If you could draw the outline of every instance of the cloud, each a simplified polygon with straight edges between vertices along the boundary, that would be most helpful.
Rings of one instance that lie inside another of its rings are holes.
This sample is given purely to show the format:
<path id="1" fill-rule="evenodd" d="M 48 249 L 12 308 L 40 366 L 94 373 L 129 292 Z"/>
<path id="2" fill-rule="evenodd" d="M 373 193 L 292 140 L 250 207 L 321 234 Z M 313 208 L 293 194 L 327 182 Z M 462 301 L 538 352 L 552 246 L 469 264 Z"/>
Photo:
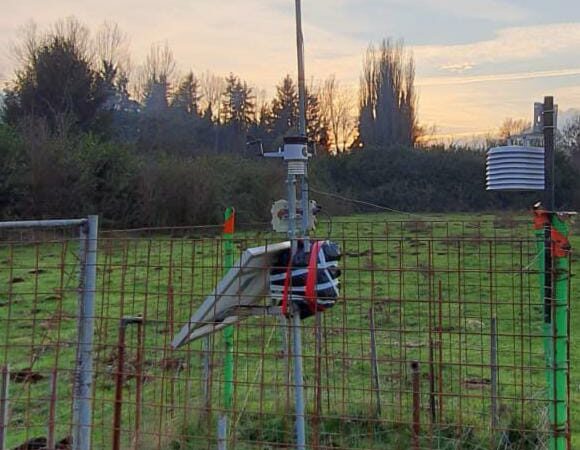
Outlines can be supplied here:
<path id="1" fill-rule="evenodd" d="M 531 13 L 529 8 L 523 8 L 506 1 L 498 0 L 415 0 L 416 4 L 428 6 L 435 11 L 444 11 L 449 14 L 457 17 L 487 20 L 501 22 L 512 22 L 518 20 L 523 20 L 530 17 Z"/>
<path id="2" fill-rule="evenodd" d="M 579 85 L 571 86 L 557 87 L 552 90 L 554 97 L 559 105 L 560 110 L 564 113 L 568 112 L 571 110 L 580 110 L 580 83 Z"/>
<path id="3" fill-rule="evenodd" d="M 441 66 L 440 69 L 446 71 L 454 73 L 463 73 L 470 70 L 474 68 L 476 66 L 472 63 L 468 62 L 463 62 L 465 63 L 455 64 L 450 64 Z"/>
<path id="4" fill-rule="evenodd" d="M 426 77 L 418 79 L 417 86 L 438 86 L 464 84 L 491 82 L 511 81 L 520 80 L 526 80 L 540 78 L 567 77 L 574 76 L 580 76 L 580 68 L 571 68 L 567 69 L 526 72 L 495 74 L 468 76 L 453 76 L 431 77 Z"/>
<path id="5" fill-rule="evenodd" d="M 413 50 L 417 64 L 417 83 L 420 94 L 420 119 L 426 123 L 436 123 L 443 133 L 461 134 L 493 129 L 498 126 L 498 117 L 529 117 L 532 102 L 549 93 L 554 95 L 561 107 L 570 108 L 580 105 L 580 66 L 574 64 L 580 43 L 580 23 L 565 23 L 498 29 L 492 38 L 465 44 L 415 46 Z"/>
<path id="6" fill-rule="evenodd" d="M 564 23 L 562 24 L 554 24 L 506 28 L 498 30 L 494 38 L 467 44 L 445 45 L 426 45 L 414 46 L 413 49 L 417 62 L 423 66 L 439 67 L 465 64 L 466 61 L 472 61 L 480 65 L 488 63 L 509 63 L 515 61 L 528 60 L 536 58 L 540 59 L 547 55 L 564 53 L 577 54 L 577 50 L 580 46 L 580 23 Z"/>
<path id="7" fill-rule="evenodd" d="M 580 87 L 568 86 L 578 74 L 575 62 L 580 46 L 580 23 L 564 23 L 515 27 L 508 24 L 554 20 L 549 14 L 538 18 L 546 9 L 531 8 L 528 3 L 504 0 L 318 0 L 303 3 L 307 79 L 317 81 L 334 73 L 344 86 L 356 88 L 367 39 L 380 37 L 386 34 L 405 35 L 409 42 L 428 42 L 432 44 L 412 46 L 417 66 L 417 81 L 421 88 L 420 109 L 421 120 L 428 123 L 437 123 L 443 131 L 463 132 L 494 127 L 497 117 L 513 116 L 519 112 L 527 117 L 531 98 L 540 98 L 548 86 L 562 107 L 580 106 Z M 5 0 L 8 13 L 0 16 L 0 80 L 12 76 L 14 65 L 5 51 L 17 28 L 32 18 L 43 28 L 60 18 L 74 15 L 94 30 L 104 19 L 115 20 L 131 39 L 132 62 L 137 65 L 142 62 L 152 42 L 167 42 L 173 50 L 181 70 L 212 71 L 223 75 L 233 71 L 253 85 L 266 87 L 271 95 L 273 86 L 287 73 L 294 75 L 296 71 L 294 4 L 288 0 L 165 0 L 160 8 L 159 0 L 103 0 L 96 2 L 73 0 Z M 505 90 L 505 81 L 532 80 L 511 85 Z M 470 43 L 457 43 L 459 39 L 473 39 Z M 448 25 L 452 32 L 445 34 L 444 25 Z M 451 40 L 452 44 L 432 45 Z"/>
<path id="8" fill-rule="evenodd" d="M 229 0 L 225 2 L 202 0 L 187 1 L 179 0 L 166 0 L 161 9 L 157 0 L 123 0 L 121 7 L 117 1 L 103 0 L 97 3 L 68 0 L 60 0 L 47 3 L 40 0 L 7 0 L 14 3 L 10 16 L 0 16 L 0 48 L 6 49 L 10 40 L 15 37 L 17 28 L 33 18 L 42 30 L 60 18 L 74 15 L 94 31 L 105 19 L 114 20 L 131 39 L 131 61 L 134 68 L 143 62 L 152 42 L 167 42 L 173 51 L 180 71 L 202 72 L 206 70 L 225 75 L 232 71 L 253 85 L 266 87 L 271 95 L 274 86 L 288 73 L 294 76 L 296 69 L 294 2 L 286 0 Z M 305 2 L 303 6 L 307 79 L 317 81 L 333 73 L 347 84 L 357 82 L 363 53 L 366 45 L 352 38 L 344 27 L 327 28 L 310 19 L 308 9 L 314 6 Z M 0 53 L 0 70 L 5 78 L 11 76 L 15 64 Z"/>

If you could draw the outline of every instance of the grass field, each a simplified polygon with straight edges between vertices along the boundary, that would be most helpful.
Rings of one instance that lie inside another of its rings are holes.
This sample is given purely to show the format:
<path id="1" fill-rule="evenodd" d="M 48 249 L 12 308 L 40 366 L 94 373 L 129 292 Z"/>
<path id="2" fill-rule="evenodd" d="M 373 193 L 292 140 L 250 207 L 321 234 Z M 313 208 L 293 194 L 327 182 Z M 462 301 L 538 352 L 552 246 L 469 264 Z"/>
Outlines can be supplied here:
<path id="1" fill-rule="evenodd" d="M 431 215 L 427 218 L 380 214 L 340 218 L 320 225 L 316 236 L 336 239 L 344 250 L 341 298 L 335 307 L 323 315 L 322 342 L 317 348 L 315 320 L 304 321 L 305 378 L 310 442 L 320 442 L 319 448 L 409 448 L 412 417 L 411 361 L 420 361 L 421 448 L 523 449 L 544 448 L 548 436 L 542 330 L 542 305 L 538 291 L 537 254 L 529 218 L 473 214 Z M 109 449 L 111 440 L 119 317 L 138 314 L 146 320 L 140 347 L 136 327 L 128 327 L 122 431 L 122 448 L 152 448 L 198 449 L 215 447 L 215 420 L 221 405 L 223 342 L 218 334 L 210 343 L 210 377 L 204 397 L 203 348 L 200 342 L 174 352 L 168 347 L 172 337 L 215 285 L 222 272 L 222 241 L 210 235 L 212 230 L 179 230 L 180 236 L 163 233 L 104 233 L 100 236 L 96 322 L 94 414 L 94 449 Z M 69 434 L 71 418 L 70 397 L 76 328 L 77 244 L 72 234 L 58 233 L 32 236 L 21 232 L 0 242 L 0 314 L 3 364 L 10 363 L 13 373 L 8 449 L 33 437 L 45 436 L 49 414 L 49 379 L 53 368 L 59 368 L 55 428 L 58 439 Z M 274 318 L 253 318 L 236 326 L 236 383 L 233 419 L 236 431 L 230 435 L 231 448 L 285 448 L 293 439 L 292 391 L 288 379 L 290 368 L 283 354 L 286 329 Z M 499 378 L 497 401 L 498 424 L 491 430 L 490 342 L 492 316 L 497 322 Z M 571 319 L 571 418 L 573 431 L 580 427 L 580 376 L 573 371 L 580 356 L 573 345 L 578 324 Z M 238 250 L 280 239 L 267 232 L 245 230 L 235 236 Z M 369 310 L 374 311 L 379 390 L 372 376 Z M 136 398 L 139 373 L 142 381 L 141 408 Z M 572 248 L 580 247 L 580 237 L 572 236 Z M 572 305 L 578 281 L 572 276 Z M 573 433 L 573 447 L 580 445 L 580 437 Z M 573 255 L 573 274 L 578 271 L 578 261 Z"/>

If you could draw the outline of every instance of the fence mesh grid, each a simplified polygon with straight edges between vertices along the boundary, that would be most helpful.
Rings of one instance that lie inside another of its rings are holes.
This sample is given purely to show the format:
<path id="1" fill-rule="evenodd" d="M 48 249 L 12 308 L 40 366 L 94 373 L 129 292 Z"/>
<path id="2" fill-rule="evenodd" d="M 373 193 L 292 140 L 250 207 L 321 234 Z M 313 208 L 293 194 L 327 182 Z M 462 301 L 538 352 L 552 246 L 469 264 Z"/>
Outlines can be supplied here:
<path id="1" fill-rule="evenodd" d="M 539 287 L 538 252 L 529 221 L 502 219 L 396 221 L 375 219 L 320 224 L 315 236 L 329 238 L 341 245 L 341 297 L 331 310 L 302 322 L 308 447 L 318 449 L 374 449 L 397 448 L 454 449 L 547 449 L 550 435 L 544 357 L 543 300 Z M 228 449 L 287 448 L 294 443 L 294 414 L 290 324 L 281 317 L 251 317 L 234 325 L 234 396 L 232 409 L 226 410 L 223 401 L 224 340 L 221 332 L 173 351 L 171 341 L 224 274 L 223 245 L 219 227 L 198 229 L 146 230 L 99 234 L 94 357 L 93 412 L 93 449 L 110 449 L 117 437 L 122 449 L 216 449 L 216 423 L 219 412 L 227 412 L 229 418 Z M 7 448 L 12 449 L 38 438 L 53 436 L 58 449 L 70 447 L 73 369 L 75 356 L 78 273 L 78 237 L 71 230 L 54 232 L 2 231 L 0 243 L 0 277 L 1 365 L 10 365 L 10 407 Z M 235 234 L 236 257 L 247 248 L 279 242 L 280 238 L 268 232 L 246 230 Z M 121 421 L 114 424 L 115 410 Z"/>

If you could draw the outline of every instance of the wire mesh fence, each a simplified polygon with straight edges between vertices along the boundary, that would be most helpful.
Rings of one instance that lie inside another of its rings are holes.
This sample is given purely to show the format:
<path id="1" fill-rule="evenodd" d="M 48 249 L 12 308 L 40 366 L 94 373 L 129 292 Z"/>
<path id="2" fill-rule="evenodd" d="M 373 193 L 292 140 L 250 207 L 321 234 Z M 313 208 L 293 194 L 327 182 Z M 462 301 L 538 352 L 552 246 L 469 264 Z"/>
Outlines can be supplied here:
<path id="1" fill-rule="evenodd" d="M 319 449 L 548 449 L 553 430 L 549 419 L 550 396 L 546 388 L 545 333 L 537 241 L 527 220 L 476 218 L 472 220 L 385 220 L 383 215 L 344 222 L 321 222 L 314 238 L 335 240 L 342 248 L 340 298 L 332 309 L 302 321 L 303 358 L 308 448 Z M 291 448 L 295 441 L 291 323 L 282 316 L 253 316 L 234 324 L 234 388 L 231 408 L 223 399 L 225 343 L 221 332 L 174 350 L 170 342 L 221 279 L 225 271 L 220 227 L 101 232 L 97 270 L 92 397 L 92 449 L 216 449 L 218 414 L 228 415 L 227 449 Z M 35 438 L 47 448 L 71 448 L 72 396 L 77 333 L 76 321 L 79 260 L 76 246 L 78 238 L 65 230 L 49 232 L 15 231 L 0 236 L 0 305 L 2 366 L 10 366 L 9 412 L 6 427 L 6 449 L 43 447 L 22 447 Z M 246 230 L 235 234 L 236 257 L 247 248 L 278 243 L 281 238 L 266 231 Z M 569 414 L 564 432 L 569 437 Z M 268 304 L 267 295 L 256 303 Z"/>
<path id="2" fill-rule="evenodd" d="M 17 448 L 69 448 L 74 440 L 76 449 L 87 450 L 90 446 L 91 423 L 92 350 L 98 218 L 94 215 L 84 219 L 12 222 L 0 222 L 0 259 L 2 278 L 0 290 L 0 320 L 3 326 L 0 407 L 0 448 L 11 448 L 10 432 L 25 442 Z M 64 390 L 67 395 L 61 399 L 58 394 Z"/>

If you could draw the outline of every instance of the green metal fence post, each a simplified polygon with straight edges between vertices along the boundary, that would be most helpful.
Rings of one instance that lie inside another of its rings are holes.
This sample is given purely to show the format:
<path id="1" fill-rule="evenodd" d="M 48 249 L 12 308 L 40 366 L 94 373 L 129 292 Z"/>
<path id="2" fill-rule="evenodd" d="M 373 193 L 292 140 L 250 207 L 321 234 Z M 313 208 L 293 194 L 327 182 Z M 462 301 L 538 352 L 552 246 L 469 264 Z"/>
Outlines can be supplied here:
<path id="1" fill-rule="evenodd" d="M 549 444 L 549 450 L 569 450 L 568 441 L 568 375 L 569 365 L 568 356 L 569 334 L 568 318 L 569 310 L 568 300 L 569 296 L 569 259 L 568 226 L 556 213 L 537 211 L 536 216 L 544 219 L 536 223 L 536 237 L 539 262 L 539 284 L 544 310 L 544 345 L 546 364 L 547 398 L 548 402 L 548 415 L 552 432 Z M 539 226 L 542 221 L 544 226 Z"/>
<path id="2" fill-rule="evenodd" d="M 218 450 L 226 450 L 227 446 L 227 442 L 228 428 L 227 424 L 228 420 L 228 413 L 232 409 L 234 385 L 234 357 L 233 353 L 234 345 L 234 331 L 233 326 L 229 326 L 224 329 L 223 334 L 225 343 L 224 374 L 223 409 L 218 420 Z M 230 207 L 225 210 L 224 219 L 223 241 L 224 243 L 224 273 L 232 268 L 234 262 L 233 243 L 233 236 L 235 229 L 235 209 Z"/>
<path id="3" fill-rule="evenodd" d="M 567 406 L 568 394 L 568 353 L 567 349 L 569 340 L 568 319 L 569 312 L 568 308 L 569 264 L 569 245 L 565 248 L 561 248 L 561 243 L 555 242 L 553 246 L 560 246 L 553 253 L 553 309 L 552 332 L 552 342 L 554 391 L 553 422 L 555 443 L 553 447 L 556 450 L 567 450 L 567 438 L 568 410 Z M 569 231 L 566 223 L 554 213 L 551 218 L 551 226 L 553 230 L 567 241 Z"/>

